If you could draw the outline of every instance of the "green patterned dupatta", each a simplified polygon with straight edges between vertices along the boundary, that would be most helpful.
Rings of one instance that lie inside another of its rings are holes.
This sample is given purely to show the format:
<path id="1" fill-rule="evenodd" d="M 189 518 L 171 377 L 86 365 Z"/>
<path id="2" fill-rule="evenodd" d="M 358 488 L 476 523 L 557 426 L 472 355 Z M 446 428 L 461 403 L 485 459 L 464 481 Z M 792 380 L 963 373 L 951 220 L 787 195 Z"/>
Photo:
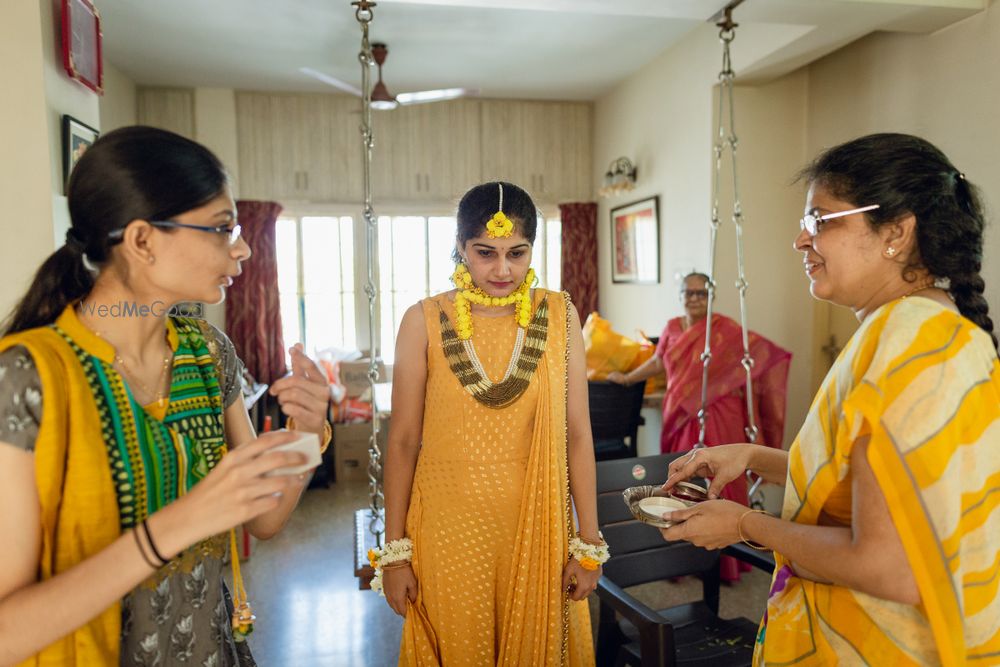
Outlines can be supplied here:
<path id="1" fill-rule="evenodd" d="M 135 399 L 121 376 L 109 361 L 82 348 L 65 330 L 52 325 L 75 352 L 94 396 L 112 468 L 111 472 L 120 512 L 121 529 L 125 531 L 187 492 L 219 462 L 224 452 L 223 400 L 216 363 L 205 335 L 196 319 L 172 318 L 170 324 L 176 334 L 169 401 L 165 417 L 161 420 L 154 418 Z"/>

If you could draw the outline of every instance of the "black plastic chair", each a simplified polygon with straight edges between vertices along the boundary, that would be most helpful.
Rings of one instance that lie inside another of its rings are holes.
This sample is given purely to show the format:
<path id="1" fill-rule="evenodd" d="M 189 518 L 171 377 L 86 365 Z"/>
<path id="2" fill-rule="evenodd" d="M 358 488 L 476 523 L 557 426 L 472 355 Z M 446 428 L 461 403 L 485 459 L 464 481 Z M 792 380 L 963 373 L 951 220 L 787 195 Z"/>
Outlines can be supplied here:
<path id="1" fill-rule="evenodd" d="M 622 499 L 622 491 L 631 486 L 664 483 L 669 462 L 679 453 L 601 462 L 597 464 L 598 520 L 612 555 L 596 588 L 600 604 L 597 646 L 597 665 L 616 665 L 716 667 L 750 665 L 758 623 L 744 618 L 722 619 L 718 617 L 720 590 L 719 552 L 701 549 L 686 542 L 665 542 L 658 529 L 634 520 Z M 703 600 L 655 611 L 632 596 L 624 589 L 643 583 L 692 574 L 700 576 L 703 582 Z M 735 545 L 721 551 L 770 572 L 775 564 L 770 553 L 758 552 L 741 545 Z"/>
<path id="2" fill-rule="evenodd" d="M 638 427 L 645 423 L 640 414 L 646 381 L 627 386 L 609 382 L 588 382 L 589 404 L 591 426 L 594 442 L 596 460 L 601 461 L 637 456 L 637 437 Z"/>

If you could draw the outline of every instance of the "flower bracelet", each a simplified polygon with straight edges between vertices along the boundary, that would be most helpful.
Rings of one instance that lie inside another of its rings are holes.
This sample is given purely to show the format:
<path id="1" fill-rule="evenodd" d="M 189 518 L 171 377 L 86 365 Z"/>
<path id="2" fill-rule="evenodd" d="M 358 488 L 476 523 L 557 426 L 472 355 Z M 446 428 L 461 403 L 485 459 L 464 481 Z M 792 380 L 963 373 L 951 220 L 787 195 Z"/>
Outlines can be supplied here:
<path id="1" fill-rule="evenodd" d="M 387 568 L 399 567 L 411 561 L 413 553 L 413 542 L 408 538 L 401 538 L 387 543 L 383 548 L 373 548 L 368 551 L 368 557 L 371 567 L 376 571 L 370 588 L 384 597 L 382 578 L 383 570 Z"/>
<path id="2" fill-rule="evenodd" d="M 583 540 L 578 534 L 570 539 L 569 544 L 569 555 L 577 560 L 584 569 L 591 571 L 596 570 L 610 559 L 610 552 L 608 546 L 601 533 L 597 532 L 601 543 L 595 544 Z"/>

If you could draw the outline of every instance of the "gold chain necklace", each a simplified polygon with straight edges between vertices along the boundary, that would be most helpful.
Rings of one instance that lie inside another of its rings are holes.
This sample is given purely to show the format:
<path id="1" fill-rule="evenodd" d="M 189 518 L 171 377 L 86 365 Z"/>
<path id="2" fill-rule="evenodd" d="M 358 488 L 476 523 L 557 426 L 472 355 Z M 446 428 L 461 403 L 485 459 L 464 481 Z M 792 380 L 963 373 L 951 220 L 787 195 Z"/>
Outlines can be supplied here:
<path id="1" fill-rule="evenodd" d="M 165 397 L 163 391 L 163 385 L 166 372 L 172 361 L 173 357 L 173 351 L 171 348 L 169 354 L 164 357 L 162 366 L 156 383 L 158 390 L 154 392 L 136 377 L 131 374 L 126 363 L 118 353 L 112 344 L 115 354 L 114 359 L 114 363 L 120 366 L 120 374 L 128 381 L 129 385 L 135 384 L 140 388 L 146 397 L 151 397 L 156 396 L 154 401 L 158 408 L 162 408 Z M 101 331 L 94 330 L 95 335 L 110 344 Z"/>
<path id="2" fill-rule="evenodd" d="M 162 366 L 156 384 L 159 389 L 155 392 L 150 389 L 129 371 L 124 359 L 116 353 L 115 361 L 121 368 L 122 374 L 128 379 L 130 384 L 134 381 L 140 388 L 147 397 L 155 395 L 155 402 L 158 407 L 162 407 L 165 398 L 163 392 L 163 385 L 166 372 L 172 360 L 172 356 L 168 356 L 164 357 Z"/>
<path id="3" fill-rule="evenodd" d="M 900 299 L 905 299 L 910 296 L 916 292 L 929 288 L 934 286 L 935 283 L 934 279 L 930 279 L 918 285 L 900 297 Z"/>

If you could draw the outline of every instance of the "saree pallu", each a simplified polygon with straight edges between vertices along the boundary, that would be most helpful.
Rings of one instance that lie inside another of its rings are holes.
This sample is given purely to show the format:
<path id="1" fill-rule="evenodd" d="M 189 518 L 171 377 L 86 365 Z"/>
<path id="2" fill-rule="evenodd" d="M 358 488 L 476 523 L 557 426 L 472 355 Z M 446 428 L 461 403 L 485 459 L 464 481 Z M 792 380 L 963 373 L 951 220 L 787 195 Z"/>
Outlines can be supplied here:
<path id="1" fill-rule="evenodd" d="M 886 501 L 920 592 L 921 605 L 908 605 L 884 600 L 840 586 L 813 582 L 796 577 L 790 563 L 778 553 L 772 589 L 755 649 L 755 665 L 822 665 L 839 664 L 900 665 L 994 665 L 1000 663 L 1000 606 L 997 599 L 1000 564 L 1000 384 L 1000 366 L 990 338 L 972 322 L 930 300 L 917 297 L 888 303 L 867 318 L 830 370 L 789 453 L 789 467 L 782 518 L 815 526 L 821 513 L 850 517 L 850 463 L 853 445 L 860 438 L 868 437 L 867 458 Z"/>
<path id="2" fill-rule="evenodd" d="M 589 666 L 595 664 L 587 602 L 569 602 L 560 583 L 568 556 L 568 541 L 572 527 L 568 481 L 566 424 L 568 300 L 564 294 L 535 289 L 535 307 L 546 298 L 549 312 L 545 348 L 527 389 L 514 403 L 497 410 L 476 401 L 454 375 L 442 350 L 440 312 L 455 320 L 454 306 L 444 295 L 422 301 L 429 343 L 422 440 L 406 523 L 406 534 L 414 540 L 413 568 L 418 582 L 417 601 L 408 605 L 400 651 L 400 665 L 428 666 L 543 665 Z M 514 346 L 516 327 L 513 317 L 473 317 L 475 349 L 485 370 L 494 381 L 502 377 Z"/>
<path id="3" fill-rule="evenodd" d="M 698 441 L 700 427 L 697 415 L 700 410 L 703 368 L 701 358 L 704 349 L 707 320 L 703 319 L 686 330 L 682 329 L 682 317 L 668 321 L 656 353 L 662 358 L 667 378 L 667 392 L 664 399 L 661 449 L 664 453 L 690 450 Z M 709 446 L 747 441 L 746 428 L 749 424 L 745 398 L 746 373 L 741 363 L 743 352 L 741 327 L 736 321 L 716 313 L 712 320 L 712 361 L 709 368 L 708 407 L 705 429 L 705 443 Z M 755 333 L 749 332 L 749 350 L 754 359 L 753 373 L 755 423 L 760 431 L 756 442 L 780 448 L 783 440 L 787 381 L 791 354 Z M 722 556 L 720 574 L 725 582 L 739 581 L 740 573 L 751 571 L 750 565 L 728 556 Z M 725 486 L 721 498 L 748 505 L 746 480 L 738 479 Z"/>
<path id="4" fill-rule="evenodd" d="M 703 319 L 685 330 L 681 329 L 681 317 L 669 321 L 656 351 L 662 359 L 667 378 L 667 390 L 663 405 L 663 426 L 661 436 L 661 449 L 664 453 L 689 450 L 698 440 L 699 427 L 697 417 L 701 404 L 703 367 L 701 357 L 704 350 L 707 319 Z M 712 320 L 712 360 L 709 367 L 708 400 L 708 417 L 706 425 L 706 444 L 713 445 L 746 441 L 745 427 L 749 425 L 745 404 L 746 372 L 742 365 L 743 350 L 741 325 L 726 316 L 714 314 Z M 758 443 L 781 448 L 784 430 L 787 380 L 791 354 L 758 334 L 748 332 L 749 350 L 754 360 L 752 373 L 754 397 L 755 422 L 759 428 Z"/>

